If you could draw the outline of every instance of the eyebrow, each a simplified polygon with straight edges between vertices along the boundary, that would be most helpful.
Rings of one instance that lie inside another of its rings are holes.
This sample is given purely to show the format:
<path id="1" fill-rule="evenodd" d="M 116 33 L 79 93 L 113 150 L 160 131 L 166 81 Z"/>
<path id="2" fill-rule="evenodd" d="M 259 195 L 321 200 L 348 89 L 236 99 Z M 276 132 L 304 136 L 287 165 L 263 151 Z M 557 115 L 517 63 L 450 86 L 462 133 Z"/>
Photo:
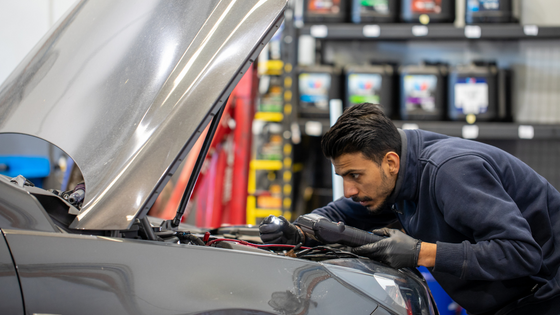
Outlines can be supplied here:
<path id="1" fill-rule="evenodd" d="M 350 169 L 352 170 L 347 170 L 347 171 L 341 174 L 339 174 L 335 172 L 335 174 L 339 175 L 339 176 L 343 177 L 351 173 L 361 172 L 360 171 L 362 170 L 354 169 Z"/>

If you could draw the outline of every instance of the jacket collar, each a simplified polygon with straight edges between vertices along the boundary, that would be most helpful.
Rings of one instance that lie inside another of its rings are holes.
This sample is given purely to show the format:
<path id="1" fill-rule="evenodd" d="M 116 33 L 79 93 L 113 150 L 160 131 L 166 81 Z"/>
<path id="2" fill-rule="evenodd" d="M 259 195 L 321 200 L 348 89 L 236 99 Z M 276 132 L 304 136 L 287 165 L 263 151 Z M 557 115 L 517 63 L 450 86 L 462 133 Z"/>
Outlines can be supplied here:
<path id="1" fill-rule="evenodd" d="M 417 169 L 418 140 L 419 140 L 417 133 L 413 130 L 407 130 L 405 131 L 398 129 L 401 139 L 402 144 L 399 171 L 394 190 L 388 198 L 388 204 L 393 204 L 401 200 L 417 200 L 417 175 L 415 170 Z"/>

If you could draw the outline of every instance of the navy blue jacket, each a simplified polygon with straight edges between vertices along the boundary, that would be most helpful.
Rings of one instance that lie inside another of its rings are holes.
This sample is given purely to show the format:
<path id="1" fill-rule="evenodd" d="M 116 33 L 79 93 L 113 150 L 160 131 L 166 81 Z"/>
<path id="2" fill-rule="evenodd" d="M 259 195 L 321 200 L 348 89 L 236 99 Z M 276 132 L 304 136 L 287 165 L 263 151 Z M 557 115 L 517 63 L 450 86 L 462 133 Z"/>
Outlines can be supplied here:
<path id="1" fill-rule="evenodd" d="M 333 220 L 366 230 L 377 228 L 390 221 L 396 214 L 407 234 L 424 242 L 437 243 L 436 266 L 430 270 L 437 281 L 453 299 L 471 313 L 479 313 L 496 310 L 506 304 L 531 293 L 537 284 L 535 299 L 545 299 L 560 293 L 560 275 L 558 271 L 560 264 L 560 193 L 541 176 L 517 158 L 497 148 L 481 143 L 420 130 L 399 130 L 403 141 L 401 164 L 395 188 L 388 200 L 393 204 L 393 214 L 388 211 L 380 215 L 373 215 L 364 207 L 350 199 L 342 198 L 314 211 Z"/>

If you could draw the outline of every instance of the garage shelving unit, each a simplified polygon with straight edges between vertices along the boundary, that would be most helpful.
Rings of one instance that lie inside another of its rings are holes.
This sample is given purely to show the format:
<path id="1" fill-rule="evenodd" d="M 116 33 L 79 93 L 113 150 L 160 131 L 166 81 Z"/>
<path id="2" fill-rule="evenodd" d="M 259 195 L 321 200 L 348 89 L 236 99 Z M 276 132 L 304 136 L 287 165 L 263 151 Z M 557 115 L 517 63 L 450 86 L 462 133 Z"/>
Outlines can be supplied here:
<path id="1" fill-rule="evenodd" d="M 451 136 L 482 140 L 560 140 L 560 125 L 552 124 L 525 124 L 506 122 L 478 122 L 474 124 L 468 124 L 464 122 L 452 121 L 408 121 L 394 120 L 393 122 L 397 128 L 406 129 L 421 129 Z M 318 119 L 307 118 L 298 120 L 299 126 L 301 130 L 305 131 L 305 124 L 310 121 L 321 123 L 323 132 L 330 128 L 330 124 L 328 119 Z"/>
<path id="2" fill-rule="evenodd" d="M 300 26 L 285 30 L 283 45 L 283 62 L 294 70 L 297 65 L 298 39 L 303 36 L 312 37 L 315 42 L 317 64 L 325 63 L 340 66 L 352 58 L 369 53 L 362 61 L 371 59 L 371 51 L 389 46 L 404 50 L 410 45 L 415 48 L 422 47 L 426 56 L 429 47 L 443 47 L 449 51 L 453 50 L 449 55 L 456 57 L 459 49 L 473 50 L 465 54 L 475 59 L 490 50 L 490 58 L 501 59 L 503 54 L 508 63 L 517 63 L 521 52 L 521 42 L 527 47 L 536 43 L 540 45 L 558 45 L 560 37 L 560 27 L 545 27 L 533 25 L 507 24 L 482 24 L 457 27 L 453 24 L 431 24 L 427 25 L 400 23 L 382 24 L 356 24 L 348 23 L 326 24 L 304 24 L 300 22 Z M 560 189 L 560 162 L 556 162 L 554 156 L 560 155 L 560 125 L 556 123 L 484 122 L 469 123 L 462 121 L 410 121 L 394 120 L 395 126 L 405 129 L 417 128 L 449 135 L 467 138 L 495 145 L 517 156 L 544 176 L 556 187 Z M 292 110 L 284 119 L 293 123 L 283 125 L 293 133 L 295 124 L 302 137 L 318 137 L 317 129 L 311 134 L 306 134 L 306 128 L 310 123 L 318 126 L 322 133 L 329 129 L 328 111 L 299 108 L 297 98 L 285 103 Z M 297 173 L 313 166 L 294 157 L 293 172 L 296 182 L 300 177 Z M 302 193 L 306 188 L 293 181 L 293 194 L 294 204 L 301 203 Z M 326 182 L 324 187 L 314 187 L 313 190 L 325 195 L 330 192 Z M 297 82 L 297 71 L 291 71 L 284 74 L 286 78 L 291 78 L 291 82 Z M 312 209 L 316 204 L 305 209 L 292 207 L 295 216 Z M 309 150 L 304 146 L 294 141 L 294 150 Z M 293 11 L 289 10 L 286 24 L 297 20 L 290 17 Z M 297 86 L 293 86 L 289 95 L 297 95 Z M 341 56 L 349 52 L 353 55 L 345 60 Z M 393 57 L 387 49 L 381 59 L 388 56 Z M 410 62 L 410 55 L 401 63 Z M 445 60 L 447 55 L 442 54 L 441 59 Z M 323 198 L 321 206 L 327 198 Z"/>
<path id="3" fill-rule="evenodd" d="M 247 224 L 257 224 L 269 215 L 282 216 L 291 221 L 292 215 L 292 167 L 292 154 L 291 127 L 294 120 L 292 101 L 293 101 L 293 81 L 292 76 L 294 55 L 291 49 L 282 46 L 281 51 L 282 55 L 280 60 L 273 60 L 259 61 L 261 80 L 275 79 L 279 83 L 282 106 L 280 111 L 256 111 L 254 120 L 266 123 L 276 123 L 282 125 L 282 140 L 281 155 L 279 159 L 271 160 L 265 160 L 255 157 L 250 161 L 247 208 Z M 263 171 L 277 178 L 279 192 L 268 192 L 280 196 L 277 207 L 259 207 L 258 198 L 258 187 L 262 185 L 259 175 Z M 287 17 L 282 28 L 282 42 L 286 41 L 286 34 L 293 34 L 294 28 L 290 17 Z M 258 97 L 262 99 L 263 94 Z"/>
<path id="4" fill-rule="evenodd" d="M 306 25 L 299 29 L 299 35 L 310 35 L 320 40 L 332 40 L 336 39 L 351 40 L 408 40 L 431 39 L 446 39 L 450 40 L 455 39 L 460 40 L 464 39 L 483 40 L 490 39 L 509 40 L 532 39 L 556 39 L 560 38 L 560 27 L 541 27 L 533 25 L 505 24 L 491 24 L 469 25 L 462 27 L 456 27 L 452 24 L 432 24 L 428 25 L 399 23 L 389 24 L 355 24 L 345 23 L 343 24 L 318 24 Z"/>

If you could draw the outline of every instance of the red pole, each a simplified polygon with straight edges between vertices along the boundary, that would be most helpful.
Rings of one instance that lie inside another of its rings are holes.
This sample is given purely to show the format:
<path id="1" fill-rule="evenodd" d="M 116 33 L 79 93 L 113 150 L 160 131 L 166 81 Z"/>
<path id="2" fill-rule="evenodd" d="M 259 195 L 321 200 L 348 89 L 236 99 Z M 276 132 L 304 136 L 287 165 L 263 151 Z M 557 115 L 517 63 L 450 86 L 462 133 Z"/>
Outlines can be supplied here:
<path id="1" fill-rule="evenodd" d="M 235 90 L 236 102 L 234 117 L 236 124 L 234 132 L 234 162 L 232 176 L 231 219 L 230 223 L 234 225 L 241 224 L 246 224 L 246 209 L 248 182 L 249 166 L 251 154 L 252 130 L 252 123 L 255 111 L 254 102 L 255 87 L 257 82 L 257 74 L 254 66 L 252 66 L 239 82 Z"/>
<path id="2" fill-rule="evenodd" d="M 213 195 L 213 208 L 211 214 L 211 218 L 210 223 L 208 226 L 213 228 L 217 228 L 221 226 L 223 216 L 224 212 L 223 206 L 224 188 L 225 184 L 224 182 L 227 163 L 227 154 L 224 149 L 222 145 L 217 145 L 215 154 L 216 156 L 216 164 L 212 163 L 212 167 L 215 168 L 215 172 L 210 172 L 215 174 L 214 188 Z M 214 156 L 212 160 L 214 161 Z"/>

